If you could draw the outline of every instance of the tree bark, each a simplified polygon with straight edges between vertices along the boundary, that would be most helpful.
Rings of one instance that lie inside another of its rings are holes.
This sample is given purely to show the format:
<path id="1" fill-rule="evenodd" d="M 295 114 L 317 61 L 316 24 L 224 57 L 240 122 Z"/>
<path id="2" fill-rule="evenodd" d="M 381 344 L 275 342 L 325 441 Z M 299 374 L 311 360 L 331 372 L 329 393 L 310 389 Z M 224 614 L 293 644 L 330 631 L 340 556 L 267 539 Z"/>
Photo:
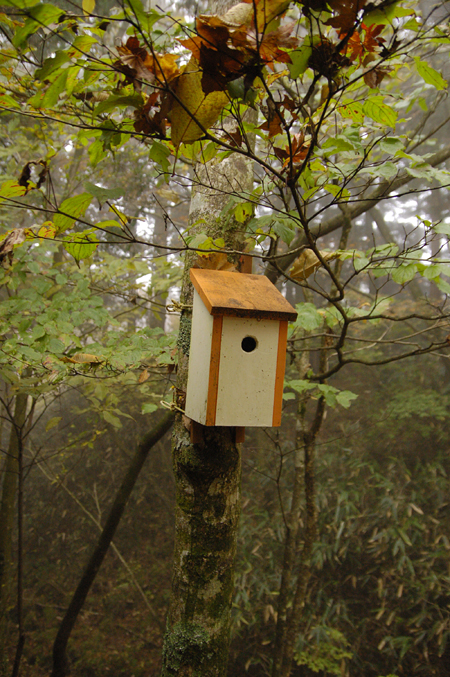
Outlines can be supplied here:
<path id="1" fill-rule="evenodd" d="M 59 628 L 53 647 L 53 669 L 50 677 L 64 677 L 68 672 L 68 663 L 66 653 L 67 644 L 76 621 L 109 547 L 144 463 L 152 447 L 162 438 L 172 425 L 174 417 L 172 412 L 167 412 L 158 424 L 141 440 L 128 468 L 127 472 L 117 493 L 109 513 L 102 532 L 93 551 Z"/>
<path id="2" fill-rule="evenodd" d="M 173 464 L 176 483 L 176 522 L 172 593 L 163 653 L 163 677 L 224 677 L 227 667 L 235 553 L 240 506 L 240 451 L 234 440 L 234 429 L 217 427 L 205 428 L 202 444 L 191 444 L 189 432 L 183 422 L 182 416 L 178 415 L 174 428 L 173 441 Z M 194 226 L 201 218 L 201 231 L 213 238 L 222 237 L 225 241 L 225 247 L 237 251 L 242 245 L 244 225 L 235 221 L 221 222 L 220 215 L 231 194 L 251 192 L 253 185 L 253 165 L 239 155 L 227 158 L 219 163 L 213 161 L 197 170 L 196 189 L 192 197 L 190 211 L 190 223 Z M 193 253 L 186 256 L 181 302 L 184 306 L 180 321 L 177 393 L 181 404 L 186 390 L 191 327 L 191 311 L 193 291 L 188 272 L 197 255 Z"/>
<path id="3" fill-rule="evenodd" d="M 7 626 L 7 613 L 10 594 L 10 577 L 12 550 L 12 538 L 19 469 L 19 453 L 26 416 L 28 397 L 25 393 L 19 393 L 16 397 L 7 455 L 3 470 L 3 479 L 0 509 L 0 675 L 5 674 L 5 645 Z"/>

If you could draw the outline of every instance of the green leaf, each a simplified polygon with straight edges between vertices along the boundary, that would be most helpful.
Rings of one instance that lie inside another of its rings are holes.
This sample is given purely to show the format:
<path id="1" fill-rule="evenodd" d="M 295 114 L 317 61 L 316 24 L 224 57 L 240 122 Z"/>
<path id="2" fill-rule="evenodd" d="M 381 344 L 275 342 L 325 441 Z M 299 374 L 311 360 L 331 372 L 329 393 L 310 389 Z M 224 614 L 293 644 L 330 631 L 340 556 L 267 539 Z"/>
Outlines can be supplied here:
<path id="1" fill-rule="evenodd" d="M 141 412 L 143 414 L 147 414 L 152 413 L 158 409 L 157 405 L 153 403 L 146 403 L 142 405 Z"/>
<path id="2" fill-rule="evenodd" d="M 300 49 L 290 52 L 289 55 L 291 59 L 291 63 L 288 63 L 288 67 L 291 79 L 296 79 L 306 71 L 308 67 L 308 63 L 312 53 L 312 46 L 308 36 Z"/>
<path id="3" fill-rule="evenodd" d="M 296 223 L 292 220 L 288 219 L 276 218 L 273 223 L 272 228 L 275 233 L 289 246 L 295 236 L 295 231 Z"/>
<path id="4" fill-rule="evenodd" d="M 43 81 L 49 77 L 52 73 L 70 60 L 69 55 L 64 51 L 57 51 L 54 57 L 50 57 L 45 60 L 43 66 L 35 71 L 35 76 L 37 80 Z"/>
<path id="5" fill-rule="evenodd" d="M 45 428 L 46 432 L 47 432 L 58 425 L 58 424 L 62 419 L 62 417 L 52 417 L 47 423 Z"/>
<path id="6" fill-rule="evenodd" d="M 411 264 L 401 265 L 392 272 L 392 279 L 398 284 L 402 285 L 412 280 L 417 272 L 417 265 L 412 263 Z"/>
<path id="7" fill-rule="evenodd" d="M 447 88 L 447 81 L 443 78 L 441 74 L 430 66 L 425 61 L 421 61 L 419 57 L 415 57 L 414 59 L 417 72 L 427 84 L 433 85 L 437 90 L 443 90 Z"/>
<path id="8" fill-rule="evenodd" d="M 28 37 L 36 32 L 36 30 L 43 26 L 47 26 L 52 23 L 56 23 L 63 12 L 60 8 L 50 4 L 40 4 L 33 3 L 33 6 L 27 11 L 28 17 L 23 26 L 20 26 L 16 31 L 12 40 L 13 46 L 20 49 L 25 45 Z"/>
<path id="9" fill-rule="evenodd" d="M 252 214 L 253 214 L 254 208 L 253 204 L 249 202 L 239 202 L 236 206 L 234 210 L 234 215 L 236 220 L 240 223 L 245 223 Z"/>
<path id="10" fill-rule="evenodd" d="M 85 212 L 92 200 L 92 194 L 84 193 L 80 195 L 66 199 L 60 206 L 59 211 L 64 213 L 57 213 L 54 219 L 54 223 L 57 233 L 59 234 L 72 226 L 75 221 L 82 216 L 84 216 Z"/>
<path id="11" fill-rule="evenodd" d="M 327 184 L 323 186 L 324 191 L 325 190 L 335 197 L 342 199 L 347 199 L 350 197 L 350 193 L 348 189 L 339 186 L 334 184 Z"/>
<path id="12" fill-rule="evenodd" d="M 308 302 L 295 305 L 298 315 L 294 326 L 299 326 L 307 331 L 311 331 L 320 328 L 323 323 L 323 318 L 317 310 L 313 303 Z"/>
<path id="13" fill-rule="evenodd" d="M 48 343 L 47 348 L 49 352 L 56 353 L 60 353 L 64 351 L 65 347 L 64 343 L 60 340 L 55 338 L 52 338 Z"/>
<path id="14" fill-rule="evenodd" d="M 398 171 L 397 167 L 394 163 L 390 162 L 384 162 L 378 166 L 371 168 L 371 174 L 374 176 L 379 176 L 385 179 L 389 180 L 396 176 Z"/>
<path id="15" fill-rule="evenodd" d="M 81 233 L 77 233 L 72 236 L 70 240 L 65 240 L 63 244 L 67 252 L 78 262 L 91 256 L 95 251 L 98 245 L 98 243 L 95 232 L 92 229 Z"/>
<path id="16" fill-rule="evenodd" d="M 397 0 L 397 2 L 387 3 L 382 3 L 383 6 L 379 9 L 375 9 L 364 14 L 364 23 L 366 26 L 370 26 L 374 24 L 381 25 L 392 24 L 393 19 L 405 17 L 414 14 L 414 10 L 399 6 L 401 1 Z"/>
<path id="17" fill-rule="evenodd" d="M 18 184 L 17 180 L 8 180 L 1 185 L 0 190 L 0 203 L 8 198 L 21 196 L 25 194 L 26 188 Z"/>
<path id="18" fill-rule="evenodd" d="M 84 184 L 85 189 L 93 196 L 97 198 L 100 202 L 104 202 L 109 199 L 113 200 L 122 197 L 124 193 L 124 190 L 120 188 L 110 188 L 110 189 L 99 186 L 88 181 L 87 180 Z"/>
<path id="19" fill-rule="evenodd" d="M 359 125 L 364 122 L 364 116 L 363 107 L 361 103 L 357 102 L 349 102 L 339 106 L 338 109 L 342 117 L 352 119 L 355 123 Z"/>
<path id="20" fill-rule="evenodd" d="M 20 104 L 12 97 L 9 95 L 5 93 L 0 93 L 0 105 L 5 107 L 8 108 L 20 108 Z"/>
<path id="21" fill-rule="evenodd" d="M 102 141 L 98 139 L 89 145 L 88 152 L 91 164 L 95 167 L 97 164 L 107 156 L 107 153 L 104 149 Z"/>
<path id="22" fill-rule="evenodd" d="M 81 35 L 76 37 L 69 49 L 67 50 L 68 54 L 72 57 L 78 57 L 82 54 L 86 54 L 90 49 L 93 44 L 97 42 L 97 40 L 95 37 L 88 35 Z M 90 68 L 94 68 L 94 63 L 90 63 Z"/>
<path id="23" fill-rule="evenodd" d="M 59 99 L 60 94 L 66 90 L 66 85 L 69 71 L 65 68 L 55 80 L 48 88 L 43 98 L 38 105 L 35 105 L 36 108 L 51 108 L 56 105 Z"/>
<path id="24" fill-rule="evenodd" d="M 406 545 L 411 546 L 412 544 L 408 536 L 404 530 L 400 528 L 397 529 L 398 533 Z"/>
<path id="25" fill-rule="evenodd" d="M 122 427 L 122 424 L 119 418 L 111 413 L 107 411 L 102 411 L 102 415 L 105 421 L 109 423 L 114 427 L 118 429 Z"/>
<path id="26" fill-rule="evenodd" d="M 149 159 L 153 160 L 157 164 L 161 167 L 164 172 L 168 172 L 170 168 L 170 164 L 168 159 L 171 153 L 169 148 L 163 144 L 157 141 L 153 141 L 149 154 Z"/>
<path id="27" fill-rule="evenodd" d="M 343 407 L 347 409 L 350 407 L 352 401 L 356 399 L 359 396 L 351 391 L 346 390 L 339 392 L 336 396 L 337 402 Z"/>
<path id="28" fill-rule="evenodd" d="M 385 104 L 382 96 L 372 96 L 367 99 L 363 106 L 363 110 L 366 115 L 374 121 L 386 126 L 394 127 L 398 116 L 398 114 L 392 107 Z"/>
<path id="29" fill-rule="evenodd" d="M 330 149 L 330 153 L 335 153 L 349 151 L 354 151 L 354 145 L 345 138 L 341 136 L 335 136 L 337 137 L 329 138 L 322 146 L 323 149 Z"/>
<path id="30" fill-rule="evenodd" d="M 400 138 L 396 137 L 387 137 L 382 139 L 379 145 L 380 149 L 389 154 L 394 155 L 396 152 L 404 149 L 404 143 Z"/>
<path id="31" fill-rule="evenodd" d="M 95 116 L 108 112 L 118 107 L 124 108 L 129 107 L 139 108 L 143 106 L 144 102 L 142 95 L 139 93 L 133 95 L 123 96 L 113 95 L 104 101 L 100 102 L 95 108 L 93 114 Z"/>

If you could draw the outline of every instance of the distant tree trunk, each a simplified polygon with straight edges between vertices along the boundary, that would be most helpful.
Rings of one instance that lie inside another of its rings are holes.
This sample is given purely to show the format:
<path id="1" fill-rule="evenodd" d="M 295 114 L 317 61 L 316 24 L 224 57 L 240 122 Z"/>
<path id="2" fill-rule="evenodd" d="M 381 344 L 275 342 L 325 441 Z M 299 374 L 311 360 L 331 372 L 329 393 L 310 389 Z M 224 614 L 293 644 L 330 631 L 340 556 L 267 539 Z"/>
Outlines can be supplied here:
<path id="1" fill-rule="evenodd" d="M 237 532 L 240 509 L 240 450 L 233 440 L 233 429 L 217 427 L 204 428 L 204 441 L 199 444 L 191 444 L 189 432 L 185 426 L 183 417 L 179 414 L 174 425 L 173 440 L 173 465 L 176 483 L 176 521 L 172 592 L 163 652 L 163 677 L 195 677 L 223 677 L 226 673 L 228 659 L 230 619 Z M 237 155 L 198 169 L 196 188 L 191 200 L 190 223 L 194 224 L 202 218 L 201 231 L 213 238 L 224 237 L 226 247 L 238 251 L 242 245 L 243 223 L 228 222 L 225 230 L 219 216 L 231 192 L 251 192 L 253 185 L 253 166 L 242 156 Z M 184 307 L 180 321 L 177 393 L 182 397 L 186 390 L 191 328 L 191 308 Z M 196 254 L 186 256 L 181 298 L 181 303 L 192 307 L 193 289 L 188 275 Z"/>
<path id="2" fill-rule="evenodd" d="M 157 279 L 157 270 L 156 261 L 159 259 L 155 259 L 151 264 L 152 281 L 151 286 L 151 291 L 152 305 L 149 314 L 149 327 L 158 327 L 164 330 L 166 313 L 165 306 L 165 295 L 157 291 L 154 285 L 154 279 Z M 153 243 L 161 246 L 161 250 L 157 249 L 156 253 L 164 251 L 163 247 L 167 244 L 167 233 L 163 210 L 161 206 L 156 204 L 154 214 L 154 228 L 152 236 Z"/>
<path id="3" fill-rule="evenodd" d="M 12 549 L 12 539 L 19 469 L 19 450 L 22 443 L 23 429 L 25 424 L 28 396 L 20 392 L 16 397 L 7 454 L 3 469 L 3 477 L 0 510 L 0 671 L 0 675 L 5 674 L 5 650 L 7 626 L 7 613 L 10 594 L 10 580 Z"/>
<path id="4" fill-rule="evenodd" d="M 141 441 L 131 461 L 123 481 L 117 493 L 107 518 L 102 532 L 93 551 L 59 628 L 53 647 L 53 664 L 52 677 L 64 677 L 68 672 L 68 664 L 66 654 L 67 644 L 76 621 L 113 538 L 130 496 L 145 461 L 151 449 L 164 435 L 172 425 L 174 417 L 171 412 L 167 412 L 161 420 Z"/>

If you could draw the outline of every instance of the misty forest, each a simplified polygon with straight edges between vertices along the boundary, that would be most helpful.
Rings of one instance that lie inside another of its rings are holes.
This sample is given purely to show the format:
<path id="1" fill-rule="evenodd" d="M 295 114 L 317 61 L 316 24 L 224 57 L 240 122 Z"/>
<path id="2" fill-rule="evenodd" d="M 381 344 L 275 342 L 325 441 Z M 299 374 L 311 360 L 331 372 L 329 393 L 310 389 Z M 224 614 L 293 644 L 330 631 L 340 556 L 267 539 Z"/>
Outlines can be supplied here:
<path id="1" fill-rule="evenodd" d="M 0 9 L 0 677 L 447 677 L 450 673 L 450 156 L 448 86 L 450 79 L 450 3 L 437 0 L 163 0 L 1 0 Z M 193 327 L 194 279 L 234 280 L 240 289 L 251 273 L 297 312 L 278 324 L 287 328 L 287 352 L 278 351 L 275 382 L 252 337 L 257 372 L 255 380 L 230 357 L 226 405 L 239 415 L 222 426 L 189 417 L 186 405 L 187 382 L 212 389 L 215 356 L 201 350 L 206 336 Z M 260 396 L 279 399 L 280 420 L 252 424 L 241 398 L 244 390 L 257 417 Z"/>

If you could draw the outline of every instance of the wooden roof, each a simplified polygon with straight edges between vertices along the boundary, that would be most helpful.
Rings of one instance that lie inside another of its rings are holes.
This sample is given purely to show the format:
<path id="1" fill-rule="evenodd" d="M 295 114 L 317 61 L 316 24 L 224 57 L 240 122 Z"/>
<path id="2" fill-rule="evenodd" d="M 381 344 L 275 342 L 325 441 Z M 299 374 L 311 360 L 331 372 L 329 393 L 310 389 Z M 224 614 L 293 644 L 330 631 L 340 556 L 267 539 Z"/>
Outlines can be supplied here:
<path id="1" fill-rule="evenodd" d="M 260 318 L 279 320 L 296 320 L 297 312 L 266 276 L 260 275 L 255 275 L 224 271 L 191 268 L 190 276 L 194 286 L 211 315 L 224 315 L 228 316 Z"/>

